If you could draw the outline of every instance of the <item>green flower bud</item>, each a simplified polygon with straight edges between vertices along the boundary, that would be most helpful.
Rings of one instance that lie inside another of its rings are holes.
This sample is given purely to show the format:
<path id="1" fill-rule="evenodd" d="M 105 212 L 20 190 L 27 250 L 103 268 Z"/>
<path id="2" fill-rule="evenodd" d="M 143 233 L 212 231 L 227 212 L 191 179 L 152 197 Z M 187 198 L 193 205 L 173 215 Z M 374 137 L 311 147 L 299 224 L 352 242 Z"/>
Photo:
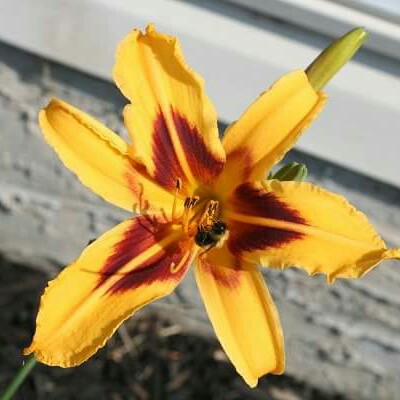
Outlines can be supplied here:
<path id="1" fill-rule="evenodd" d="M 352 30 L 340 38 L 331 43 L 307 68 L 305 71 L 308 77 L 310 83 L 316 91 L 321 90 L 331 79 L 353 56 L 365 41 L 369 34 L 362 28 L 357 28 Z"/>
<path id="2" fill-rule="evenodd" d="M 270 174 L 269 179 L 276 179 L 282 181 L 302 181 L 306 179 L 308 171 L 306 166 L 307 165 L 295 162 L 287 164 L 281 168 L 274 174 Z"/>

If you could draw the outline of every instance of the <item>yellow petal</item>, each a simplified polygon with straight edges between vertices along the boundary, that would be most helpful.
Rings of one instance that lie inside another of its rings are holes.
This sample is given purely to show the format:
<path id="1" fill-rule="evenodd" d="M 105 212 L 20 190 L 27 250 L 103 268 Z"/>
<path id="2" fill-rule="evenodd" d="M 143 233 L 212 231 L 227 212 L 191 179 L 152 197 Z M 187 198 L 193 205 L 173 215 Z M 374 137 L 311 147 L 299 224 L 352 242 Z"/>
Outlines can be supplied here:
<path id="1" fill-rule="evenodd" d="M 214 250 L 206 257 L 199 257 L 196 267 L 196 279 L 210 320 L 225 352 L 239 373 L 250 387 L 257 386 L 258 378 L 268 373 L 281 374 L 284 368 L 284 350 L 283 335 L 277 310 L 264 281 L 262 274 L 252 266 L 246 266 L 246 269 L 241 270 L 240 262 L 227 254 L 224 250 Z M 230 259 L 231 268 L 220 266 L 227 263 L 226 257 Z"/>
<path id="2" fill-rule="evenodd" d="M 227 245 L 235 255 L 272 267 L 281 268 L 295 266 L 305 268 L 310 274 L 325 273 L 329 282 L 339 277 L 354 278 L 362 276 L 382 260 L 392 258 L 400 258 L 400 249 L 387 249 L 385 244 L 363 214 L 350 205 L 344 197 L 329 192 L 309 183 L 299 182 L 282 182 L 274 180 L 270 181 L 244 184 L 235 190 L 230 200 L 230 209 L 225 216 L 230 232 Z"/>
<path id="3" fill-rule="evenodd" d="M 143 208 L 152 208 L 159 209 L 163 207 L 168 211 L 172 209 L 173 195 L 151 180 L 143 166 L 134 161 L 129 155 L 128 145 L 117 135 L 93 118 L 74 107 L 58 99 L 53 99 L 46 108 L 41 111 L 39 117 L 39 122 L 45 138 L 54 149 L 67 167 L 75 173 L 82 182 L 96 193 L 108 201 L 120 207 L 130 211 L 138 208 L 139 204 Z"/>
<path id="4" fill-rule="evenodd" d="M 212 104 L 204 92 L 204 81 L 186 64 L 178 41 L 173 37 L 156 32 L 154 26 L 149 26 L 143 35 L 138 29 L 130 33 L 120 44 L 117 51 L 114 78 L 121 91 L 133 103 L 125 108 L 124 114 L 125 122 L 134 143 L 136 154 L 144 163 L 155 180 L 167 188 L 174 189 L 177 178 L 181 179 L 184 191 L 191 194 L 199 183 L 211 183 L 222 169 L 225 161 L 225 154 L 218 135 L 216 113 Z"/>
<path id="5" fill-rule="evenodd" d="M 121 223 L 86 248 L 78 259 L 62 271 L 58 277 L 49 283 L 41 300 L 36 330 L 31 346 L 24 350 L 24 354 L 34 353 L 37 360 L 48 365 L 67 367 L 75 366 L 83 362 L 101 348 L 122 322 L 144 305 L 170 293 L 182 279 L 193 258 L 190 242 L 181 242 L 181 234 L 169 224 L 143 217 L 139 217 Z"/>
<path id="6" fill-rule="evenodd" d="M 226 167 L 220 178 L 221 191 L 227 192 L 239 183 L 250 180 L 264 179 L 273 165 L 278 162 L 295 143 L 301 134 L 316 117 L 324 105 L 326 98 L 324 93 L 315 91 L 310 84 L 306 75 L 303 71 L 296 71 L 286 75 L 280 79 L 266 92 L 261 95 L 245 112 L 238 120 L 228 127 L 223 140 L 223 144 L 227 155 Z"/>

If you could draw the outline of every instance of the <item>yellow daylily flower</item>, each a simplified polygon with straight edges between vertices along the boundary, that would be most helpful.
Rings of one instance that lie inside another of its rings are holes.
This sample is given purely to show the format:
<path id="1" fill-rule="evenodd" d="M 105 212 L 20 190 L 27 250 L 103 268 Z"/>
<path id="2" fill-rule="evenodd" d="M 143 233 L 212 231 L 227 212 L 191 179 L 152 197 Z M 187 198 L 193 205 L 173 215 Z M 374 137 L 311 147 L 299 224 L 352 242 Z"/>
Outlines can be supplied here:
<path id="1" fill-rule="evenodd" d="M 388 249 L 366 218 L 343 198 L 308 183 L 264 179 L 272 166 L 282 158 L 323 107 L 327 96 L 314 87 L 304 71 L 298 70 L 285 75 L 255 101 L 240 118 L 228 128 L 221 143 L 218 135 L 216 111 L 204 91 L 203 81 L 185 62 L 178 42 L 175 38 L 159 33 L 150 25 L 144 34 L 135 29 L 119 44 L 114 71 L 116 84 L 131 103 L 124 108 L 124 119 L 133 144 L 128 144 L 93 118 L 60 100 L 53 100 L 40 114 L 39 120 L 44 136 L 63 161 L 88 187 L 108 201 L 127 210 L 141 211 L 143 215 L 131 218 L 121 223 L 89 245 L 77 259 L 49 284 L 42 297 L 33 341 L 23 354 L 34 353 L 37 360 L 49 365 L 68 367 L 79 365 L 101 348 L 122 322 L 143 306 L 170 293 L 183 279 L 192 261 L 196 260 L 195 275 L 208 314 L 223 348 L 239 373 L 250 386 L 256 386 L 259 377 L 267 373 L 281 374 L 284 368 L 284 349 L 282 329 L 277 311 L 257 265 L 282 268 L 294 265 L 306 269 L 310 274 L 325 273 L 328 279 L 361 277 L 381 260 L 400 257 L 400 249 Z"/>

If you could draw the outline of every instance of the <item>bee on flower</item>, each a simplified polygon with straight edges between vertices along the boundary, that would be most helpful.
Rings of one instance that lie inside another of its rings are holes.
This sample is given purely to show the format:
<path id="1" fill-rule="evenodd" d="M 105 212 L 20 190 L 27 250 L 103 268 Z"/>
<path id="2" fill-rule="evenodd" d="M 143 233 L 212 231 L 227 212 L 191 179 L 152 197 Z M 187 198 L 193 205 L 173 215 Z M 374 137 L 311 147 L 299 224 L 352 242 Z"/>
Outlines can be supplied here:
<path id="1" fill-rule="evenodd" d="M 113 74 L 116 83 L 129 102 L 122 114 L 131 139 L 128 143 L 90 116 L 61 100 L 54 99 L 40 112 L 39 123 L 45 138 L 68 168 L 76 174 L 82 183 L 109 202 L 128 211 L 143 213 L 127 219 L 90 244 L 77 259 L 50 282 L 41 300 L 35 335 L 24 355 L 33 353 L 39 362 L 68 368 L 81 364 L 102 347 L 123 321 L 147 304 L 172 292 L 182 280 L 193 262 L 197 283 L 209 317 L 224 350 L 238 372 L 251 387 L 255 386 L 262 374 L 283 372 L 285 362 L 283 336 L 278 314 L 259 267 L 282 268 L 297 266 L 311 274 L 324 273 L 330 283 L 337 278 L 360 278 L 383 259 L 400 258 L 400 250 L 388 248 L 364 216 L 340 196 L 322 189 L 310 183 L 266 178 L 272 167 L 280 161 L 322 109 L 327 98 L 322 88 L 359 47 L 366 36 L 362 29 L 356 29 L 328 48 L 308 69 L 291 72 L 281 78 L 255 100 L 239 119 L 228 127 L 221 142 L 218 131 L 216 110 L 205 93 L 203 79 L 186 64 L 177 39 L 157 32 L 151 24 L 144 33 L 134 29 L 119 45 Z"/>

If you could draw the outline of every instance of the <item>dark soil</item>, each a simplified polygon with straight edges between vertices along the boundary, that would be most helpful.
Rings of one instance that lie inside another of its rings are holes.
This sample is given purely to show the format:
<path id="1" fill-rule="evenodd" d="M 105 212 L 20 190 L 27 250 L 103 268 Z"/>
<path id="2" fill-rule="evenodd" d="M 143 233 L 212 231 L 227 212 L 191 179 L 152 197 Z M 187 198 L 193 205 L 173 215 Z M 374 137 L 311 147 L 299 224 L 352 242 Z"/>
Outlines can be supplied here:
<path id="1" fill-rule="evenodd" d="M 262 378 L 257 389 L 251 390 L 243 382 L 226 358 L 217 342 L 190 334 L 185 333 L 182 327 L 173 321 L 157 314 L 141 314 L 132 318 L 121 328 L 101 351 L 82 366 L 69 369 L 53 368 L 38 364 L 25 382 L 15 398 L 31 400 L 42 399 L 73 400 L 100 399 L 121 400 L 125 399 L 154 400 L 214 399 L 225 400 L 253 399 L 288 400 L 310 399 L 339 400 L 338 397 L 317 392 L 303 383 L 299 383 L 287 376 L 270 376 Z M 0 392 L 4 389 L 22 363 L 21 349 L 29 343 L 34 329 L 34 321 L 40 296 L 47 282 L 47 277 L 41 272 L 0 260 Z"/>

